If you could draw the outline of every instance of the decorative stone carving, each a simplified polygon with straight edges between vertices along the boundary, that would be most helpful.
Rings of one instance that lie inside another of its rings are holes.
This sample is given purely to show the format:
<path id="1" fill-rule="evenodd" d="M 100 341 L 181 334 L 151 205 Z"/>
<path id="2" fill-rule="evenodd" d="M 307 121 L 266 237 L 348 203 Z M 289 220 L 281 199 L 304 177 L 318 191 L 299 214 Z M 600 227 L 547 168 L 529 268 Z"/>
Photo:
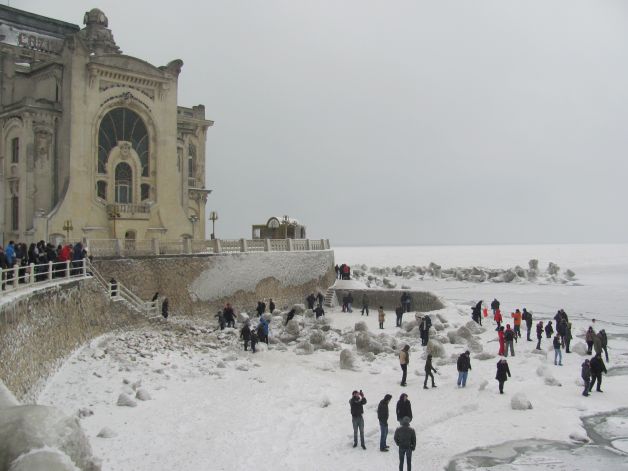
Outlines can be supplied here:
<path id="1" fill-rule="evenodd" d="M 80 31 L 80 35 L 89 50 L 98 54 L 107 53 L 121 53 L 120 49 L 116 44 L 111 31 L 108 27 L 108 19 L 104 13 L 99 9 L 95 8 L 84 14 L 84 23 L 86 27 Z"/>
<path id="2" fill-rule="evenodd" d="M 118 142 L 118 146 L 120 153 L 120 155 L 123 160 L 127 160 L 130 157 L 131 153 L 131 149 L 132 147 L 130 142 L 126 141 L 120 141 Z"/>

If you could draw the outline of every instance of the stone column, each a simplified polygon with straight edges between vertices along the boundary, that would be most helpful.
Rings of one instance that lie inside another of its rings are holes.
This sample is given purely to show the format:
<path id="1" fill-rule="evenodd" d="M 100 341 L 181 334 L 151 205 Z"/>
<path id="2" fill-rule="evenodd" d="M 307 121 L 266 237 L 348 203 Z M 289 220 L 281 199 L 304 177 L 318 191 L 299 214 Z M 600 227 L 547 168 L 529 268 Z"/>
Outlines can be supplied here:
<path id="1" fill-rule="evenodd" d="M 288 251 L 292 251 L 293 249 L 293 240 L 289 238 L 285 240 L 287 240 L 287 249 Z"/>
<path id="2" fill-rule="evenodd" d="M 247 252 L 247 241 L 244 239 L 240 239 L 240 251 L 243 252 Z"/>
<path id="3" fill-rule="evenodd" d="M 271 250 L 271 243 L 270 239 L 266 238 L 265 240 L 264 238 L 264 249 L 266 252 L 270 252 Z"/>
<path id="4" fill-rule="evenodd" d="M 214 247 L 214 253 L 218 254 L 221 253 L 221 247 L 220 240 L 218 239 L 213 239 Z"/>

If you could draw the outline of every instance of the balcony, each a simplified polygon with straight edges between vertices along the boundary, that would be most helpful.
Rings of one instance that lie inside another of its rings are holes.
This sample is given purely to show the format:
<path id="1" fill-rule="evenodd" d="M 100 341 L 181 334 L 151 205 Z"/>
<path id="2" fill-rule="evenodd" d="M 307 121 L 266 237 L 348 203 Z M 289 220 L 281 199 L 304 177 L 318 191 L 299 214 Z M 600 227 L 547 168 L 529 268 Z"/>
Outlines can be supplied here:
<path id="1" fill-rule="evenodd" d="M 150 205 L 145 203 L 134 204 L 132 203 L 116 203 L 114 204 L 107 204 L 106 208 L 107 214 L 110 220 L 116 219 L 139 220 L 149 220 L 150 216 Z"/>

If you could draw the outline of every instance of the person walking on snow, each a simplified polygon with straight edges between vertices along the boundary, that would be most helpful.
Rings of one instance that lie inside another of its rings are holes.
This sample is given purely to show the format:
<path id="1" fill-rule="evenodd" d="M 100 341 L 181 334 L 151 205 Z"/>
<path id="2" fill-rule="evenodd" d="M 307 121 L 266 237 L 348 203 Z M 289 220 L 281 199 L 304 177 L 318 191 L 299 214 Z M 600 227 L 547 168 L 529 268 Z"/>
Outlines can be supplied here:
<path id="1" fill-rule="evenodd" d="M 457 383 L 458 387 L 465 387 L 468 375 L 469 370 L 471 370 L 470 356 L 470 352 L 467 350 L 459 356 L 457 362 L 458 378 Z"/>
<path id="2" fill-rule="evenodd" d="M 592 352 L 595 334 L 595 332 L 591 326 L 590 326 L 587 331 L 585 335 L 585 340 L 588 348 L 587 350 L 587 354 L 591 354 Z"/>
<path id="3" fill-rule="evenodd" d="M 596 354 L 590 361 L 591 374 L 592 378 L 589 388 L 590 393 L 597 381 L 597 385 L 596 392 L 603 392 L 601 389 L 602 377 L 602 373 L 607 373 L 607 370 L 600 354 Z"/>
<path id="4" fill-rule="evenodd" d="M 514 348 L 514 340 L 516 336 L 515 332 L 510 328 L 510 324 L 506 324 L 506 329 L 504 333 L 505 347 L 505 352 L 504 356 L 508 358 L 508 353 L 510 349 L 510 351 L 512 356 L 515 357 Z"/>
<path id="5" fill-rule="evenodd" d="M 427 357 L 425 365 L 425 377 L 423 389 L 428 389 L 427 385 L 428 379 L 428 377 L 431 378 L 432 388 L 436 388 L 433 372 L 437 372 L 437 370 L 433 367 L 432 362 L 432 354 L 428 354 Z"/>
<path id="6" fill-rule="evenodd" d="M 523 308 L 522 317 L 526 324 L 527 337 L 527 341 L 532 341 L 531 337 L 531 333 L 533 322 L 532 312 L 526 310 L 526 308 Z"/>
<path id="7" fill-rule="evenodd" d="M 554 337 L 553 342 L 553 346 L 555 354 L 554 363 L 554 365 L 562 366 L 562 362 L 561 341 L 560 337 L 558 334 Z"/>
<path id="8" fill-rule="evenodd" d="M 582 393 L 583 396 L 589 396 L 589 389 L 591 382 L 591 374 L 590 363 L 589 359 L 585 359 L 581 367 L 581 376 L 584 382 L 584 390 Z"/>
<path id="9" fill-rule="evenodd" d="M 394 440 L 399 448 L 399 471 L 403 471 L 404 457 L 407 463 L 407 470 L 411 471 L 411 461 L 412 453 L 415 449 L 416 445 L 416 434 L 413 428 L 409 426 L 411 420 L 407 417 L 403 417 L 400 422 L 401 426 L 396 429 L 394 436 Z"/>
<path id="10" fill-rule="evenodd" d="M 537 343 L 536 350 L 541 350 L 541 344 L 543 333 L 543 321 L 539 321 L 537 324 L 536 328 L 537 338 Z"/>
<path id="11" fill-rule="evenodd" d="M 551 320 L 549 320 L 546 325 L 545 328 L 546 338 L 548 338 L 548 339 L 552 338 L 554 331 Z"/>
<path id="12" fill-rule="evenodd" d="M 385 314 L 384 309 L 383 311 L 383 306 L 380 306 L 378 310 L 378 314 L 379 328 L 382 329 L 384 328 Z"/>
<path id="13" fill-rule="evenodd" d="M 365 451 L 366 449 L 364 438 L 364 430 L 363 407 L 367 402 L 367 401 L 362 391 L 353 390 L 351 399 L 349 401 L 351 413 L 354 436 L 353 448 L 357 447 L 358 441 L 358 431 L 359 429 L 361 446 Z"/>
<path id="14" fill-rule="evenodd" d="M 570 343 L 573 337 L 572 334 L 572 326 L 571 322 L 566 322 L 564 342 L 565 344 L 566 353 L 571 353 L 570 350 Z"/>
<path id="15" fill-rule="evenodd" d="M 505 350 L 505 344 L 504 327 L 500 325 L 498 332 L 499 349 L 498 354 L 500 356 L 504 356 Z"/>
<path id="16" fill-rule="evenodd" d="M 503 393 L 504 384 L 511 375 L 508 364 L 506 359 L 500 359 L 497 364 L 496 379 L 498 381 L 500 394 L 504 394 Z"/>
<path id="17" fill-rule="evenodd" d="M 251 332 L 248 321 L 247 323 L 246 321 L 245 323 L 241 330 L 240 337 L 244 342 L 244 350 L 247 351 L 248 349 L 248 345 L 251 338 Z"/>
<path id="18" fill-rule="evenodd" d="M 365 292 L 362 296 L 362 306 L 361 315 L 364 315 L 365 311 L 367 316 L 369 315 L 369 299 L 367 294 Z"/>
<path id="19" fill-rule="evenodd" d="M 521 329 L 522 315 L 518 308 L 515 312 L 511 314 L 511 316 L 514 320 L 514 331 L 515 335 L 514 339 L 516 343 L 518 338 L 522 337 L 521 336 Z"/>
<path id="20" fill-rule="evenodd" d="M 384 452 L 388 452 L 389 447 L 386 444 L 388 432 L 389 404 L 393 396 L 387 393 L 379 403 L 377 411 L 378 419 L 380 426 L 380 451 Z"/>
<path id="21" fill-rule="evenodd" d="M 494 316 L 500 307 L 500 303 L 495 297 L 494 299 L 491 303 L 491 308 L 493 312 Z"/>
<path id="22" fill-rule="evenodd" d="M 402 377 L 400 385 L 402 386 L 406 386 L 407 369 L 409 362 L 409 351 L 410 347 L 409 345 L 405 345 L 399 354 L 399 358 L 400 364 L 402 371 Z"/>
<path id="23" fill-rule="evenodd" d="M 501 312 L 498 308 L 494 313 L 494 321 L 496 322 L 497 326 L 495 330 L 498 331 L 500 329 L 503 319 Z"/>
<path id="24" fill-rule="evenodd" d="M 605 355 L 605 361 L 607 362 L 609 361 L 608 352 L 607 347 L 608 349 L 608 342 L 607 335 L 604 329 L 601 329 L 598 334 L 600 338 L 601 344 L 601 349 L 604 351 Z"/>
<path id="25" fill-rule="evenodd" d="M 401 327 L 402 322 L 402 318 L 404 313 L 403 307 L 401 305 L 397 307 L 395 311 L 396 315 L 396 325 L 397 327 Z"/>
<path id="26" fill-rule="evenodd" d="M 397 421 L 401 421 L 402 418 L 406 417 L 412 420 L 412 411 L 411 404 L 408 398 L 408 394 L 402 393 L 396 405 L 396 409 Z"/>

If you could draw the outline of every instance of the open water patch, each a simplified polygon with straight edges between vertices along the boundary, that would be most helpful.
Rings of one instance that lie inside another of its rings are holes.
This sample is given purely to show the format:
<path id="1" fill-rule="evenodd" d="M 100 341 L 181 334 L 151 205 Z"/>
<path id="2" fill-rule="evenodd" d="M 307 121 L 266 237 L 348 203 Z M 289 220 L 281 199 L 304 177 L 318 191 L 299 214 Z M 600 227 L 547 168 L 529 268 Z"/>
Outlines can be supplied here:
<path id="1" fill-rule="evenodd" d="M 584 426 L 591 443 L 581 445 L 549 440 L 522 440 L 506 442 L 492 447 L 477 448 L 454 457 L 445 468 L 446 471 L 469 471 L 483 469 L 494 471 L 517 471 L 521 470 L 550 471 L 589 471 L 593 469 L 628 470 L 628 408 L 582 418 Z"/>

